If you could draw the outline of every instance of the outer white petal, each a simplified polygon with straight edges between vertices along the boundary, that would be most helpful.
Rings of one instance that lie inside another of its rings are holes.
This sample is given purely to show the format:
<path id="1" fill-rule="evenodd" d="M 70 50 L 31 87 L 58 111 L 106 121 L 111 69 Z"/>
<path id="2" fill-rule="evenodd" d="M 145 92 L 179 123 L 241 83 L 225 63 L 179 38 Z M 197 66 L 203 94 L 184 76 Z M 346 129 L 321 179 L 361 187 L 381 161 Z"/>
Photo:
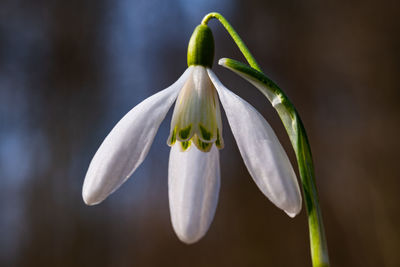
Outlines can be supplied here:
<path id="1" fill-rule="evenodd" d="M 120 120 L 105 139 L 94 156 L 91 162 L 84 181 L 82 195 L 86 204 L 91 205 L 97 204 L 104 200 L 107 196 L 116 190 L 121 184 L 125 182 L 142 162 L 146 156 L 150 148 L 157 131 L 161 123 L 177 96 L 191 70 L 189 67 L 180 78 L 171 86 L 146 99 L 136 106 Z"/>
<path id="2" fill-rule="evenodd" d="M 228 119 L 229 123 L 243 159 L 250 174 L 262 192 L 278 207 L 282 209 L 292 218 L 299 213 L 301 209 L 301 196 L 295 173 L 291 164 L 283 148 L 279 142 L 273 130 L 262 116 L 248 103 L 223 86 L 212 71 L 208 70 L 209 74 L 217 90 Z"/>
<path id="3" fill-rule="evenodd" d="M 208 229 L 214 216 L 217 204 L 220 185 L 220 177 L 219 154 L 218 150 L 214 145 L 209 153 L 198 150 L 194 145 L 185 152 L 181 152 L 178 145 L 174 145 L 171 149 L 169 164 L 169 199 L 172 224 L 175 231 L 180 240 L 188 244 L 194 243 L 204 236 Z"/>

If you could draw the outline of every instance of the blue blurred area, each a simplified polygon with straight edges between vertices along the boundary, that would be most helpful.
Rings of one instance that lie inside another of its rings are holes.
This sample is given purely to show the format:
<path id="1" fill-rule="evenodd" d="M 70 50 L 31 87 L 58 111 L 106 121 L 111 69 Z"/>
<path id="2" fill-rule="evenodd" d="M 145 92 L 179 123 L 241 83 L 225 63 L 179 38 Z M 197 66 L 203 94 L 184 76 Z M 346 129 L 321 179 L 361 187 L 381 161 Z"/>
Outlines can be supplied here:
<path id="1" fill-rule="evenodd" d="M 59 1 L 44 3 L 37 5 L 28 1 L 6 1 L 2 3 L 0 21 L 0 89 L 0 208 L 2 212 L 0 219 L 1 238 L 0 243 L 0 262 L 13 263 L 18 256 L 29 230 L 25 225 L 26 198 L 27 184 L 34 183 L 31 179 L 37 179 L 54 166 L 55 153 L 60 153 L 49 140 L 49 133 L 43 124 L 48 120 L 58 123 L 74 123 L 72 118 L 69 122 L 62 118 L 49 118 L 52 106 L 47 107 L 48 94 L 56 94 L 64 84 L 46 84 L 52 74 L 54 46 L 53 35 L 61 35 L 60 39 L 69 37 L 62 32 L 51 32 L 59 30 L 52 20 L 58 20 L 52 9 L 62 9 L 67 20 L 74 20 L 74 6 L 84 12 L 89 8 L 100 17 L 92 21 L 70 22 L 70 31 L 88 31 L 82 27 L 90 27 L 94 38 L 87 41 L 91 51 L 96 58 L 89 64 L 98 64 L 98 70 L 103 74 L 94 81 L 89 79 L 83 84 L 74 84 L 74 89 L 89 98 L 101 98 L 101 110 L 92 110 L 90 105 L 80 111 L 96 113 L 101 116 L 93 126 L 96 131 L 91 131 L 84 134 L 85 140 L 90 140 L 91 145 L 77 149 L 71 152 L 69 161 L 63 164 L 62 174 L 53 176 L 53 180 L 69 177 L 78 177 L 72 183 L 74 192 L 80 191 L 86 167 L 91 155 L 109 130 L 128 110 L 147 97 L 172 83 L 186 69 L 185 60 L 179 62 L 173 61 L 168 71 L 176 74 L 168 76 L 162 73 L 165 65 L 161 63 L 166 49 L 185 49 L 192 30 L 205 13 L 212 10 L 213 1 L 128 1 L 122 0 L 109 3 L 101 3 L 97 6 L 81 5 L 76 2 L 68 6 Z M 130 205 L 139 201 L 146 197 L 145 191 L 139 189 L 150 179 L 140 179 L 139 183 L 126 185 L 134 192 L 127 197 L 117 198 L 114 202 L 122 202 Z M 145 168 L 139 168 L 135 176 L 144 177 L 149 175 L 148 169 L 152 167 L 148 164 Z M 89 131 L 85 121 L 81 129 L 69 129 L 68 134 L 74 135 L 74 131 Z M 215 6 L 222 8 L 228 4 L 233 7 L 233 2 L 221 1 Z M 165 140 L 168 135 L 168 128 L 163 126 L 160 134 Z M 80 108 L 74 98 L 72 104 L 68 109 Z M 168 156 L 168 149 L 163 149 L 162 154 L 166 160 Z M 83 92 L 86 88 L 95 86 L 92 92 Z M 68 73 L 60 73 L 66 76 L 67 83 L 71 82 Z M 182 50 L 180 57 L 184 59 L 186 51 Z M 83 55 L 86 51 L 77 51 Z M 57 123 L 48 127 L 57 127 Z M 68 91 L 72 88 L 61 88 Z M 47 191 L 53 189 L 46 186 Z M 79 151 L 85 153 L 73 153 Z"/>

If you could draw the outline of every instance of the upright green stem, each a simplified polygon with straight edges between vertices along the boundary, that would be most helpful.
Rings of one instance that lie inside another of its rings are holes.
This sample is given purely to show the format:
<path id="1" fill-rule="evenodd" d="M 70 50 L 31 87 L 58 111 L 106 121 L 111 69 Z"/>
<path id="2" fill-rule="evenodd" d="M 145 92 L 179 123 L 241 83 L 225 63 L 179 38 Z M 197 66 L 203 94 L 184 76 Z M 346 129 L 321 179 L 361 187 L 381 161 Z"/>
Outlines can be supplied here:
<path id="1" fill-rule="evenodd" d="M 244 43 L 234 29 L 223 16 L 217 13 L 210 13 L 204 17 L 202 24 L 206 25 L 211 18 L 217 18 L 223 25 L 229 33 L 247 60 L 251 67 L 237 61 L 230 59 L 221 59 L 219 64 L 235 72 L 250 82 L 266 96 L 278 113 L 288 134 L 297 158 L 298 165 L 308 218 L 310 243 L 312 262 L 314 267 L 329 267 L 329 261 L 327 245 L 315 180 L 314 170 L 311 150 L 304 126 L 296 109 L 283 91 L 271 80 L 262 72 L 256 61 Z"/>

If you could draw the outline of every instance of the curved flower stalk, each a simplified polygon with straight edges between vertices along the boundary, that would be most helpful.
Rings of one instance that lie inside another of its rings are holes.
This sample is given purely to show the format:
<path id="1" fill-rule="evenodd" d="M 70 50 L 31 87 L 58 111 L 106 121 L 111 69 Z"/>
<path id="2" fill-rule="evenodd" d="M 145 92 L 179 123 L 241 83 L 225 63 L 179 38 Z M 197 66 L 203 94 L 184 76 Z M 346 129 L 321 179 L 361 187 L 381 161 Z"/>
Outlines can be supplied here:
<path id="1" fill-rule="evenodd" d="M 294 170 L 285 152 L 272 129 L 263 117 L 251 105 L 229 90 L 221 83 L 211 69 L 214 53 L 214 43 L 211 30 L 203 23 L 196 28 L 190 40 L 188 50 L 188 68 L 173 85 L 144 100 L 121 119 L 105 139 L 91 161 L 84 183 L 82 195 L 86 204 L 91 205 L 100 203 L 126 181 L 143 161 L 149 150 L 159 126 L 176 99 L 171 122 L 171 131 L 166 143 L 171 146 L 168 175 L 169 199 L 172 225 L 179 239 L 188 244 L 196 242 L 205 235 L 213 219 L 217 205 L 220 183 L 220 174 L 219 151 L 224 146 L 219 101 L 220 100 L 227 116 L 229 124 L 247 169 L 258 187 L 276 206 L 293 218 L 301 209 L 301 195 Z"/>

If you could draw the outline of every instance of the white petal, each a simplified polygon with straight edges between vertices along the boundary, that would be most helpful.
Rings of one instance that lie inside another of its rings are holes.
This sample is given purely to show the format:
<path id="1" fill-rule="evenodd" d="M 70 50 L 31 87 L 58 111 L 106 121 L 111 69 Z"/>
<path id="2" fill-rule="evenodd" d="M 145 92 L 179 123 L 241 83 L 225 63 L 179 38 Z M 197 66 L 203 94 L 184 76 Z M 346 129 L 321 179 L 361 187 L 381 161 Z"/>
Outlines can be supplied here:
<path id="1" fill-rule="evenodd" d="M 188 244 L 194 243 L 204 236 L 208 229 L 214 216 L 217 204 L 220 184 L 220 177 L 219 154 L 218 149 L 213 145 L 211 152 L 203 152 L 192 146 L 186 152 L 181 152 L 178 145 L 174 145 L 171 149 L 169 163 L 169 200 L 172 224 L 175 231 L 180 240 Z"/>
<path id="2" fill-rule="evenodd" d="M 217 90 L 234 136 L 245 164 L 250 174 L 262 192 L 278 207 L 282 209 L 292 218 L 299 213 L 301 209 L 301 196 L 295 173 L 291 164 L 283 148 L 279 142 L 273 130 L 262 116 L 248 103 L 223 86 L 212 71 L 209 70 L 209 75 Z"/>
<path id="3" fill-rule="evenodd" d="M 121 184 L 125 182 L 142 162 L 146 156 L 150 148 L 157 131 L 161 123 L 177 96 L 191 70 L 189 68 L 184 73 L 174 84 L 169 87 L 146 99 L 136 106 L 120 120 L 105 139 L 91 161 L 90 165 L 85 178 L 82 194 L 84 200 L 86 204 L 91 205 L 97 204 L 104 200 L 107 196 L 116 190 Z"/>

